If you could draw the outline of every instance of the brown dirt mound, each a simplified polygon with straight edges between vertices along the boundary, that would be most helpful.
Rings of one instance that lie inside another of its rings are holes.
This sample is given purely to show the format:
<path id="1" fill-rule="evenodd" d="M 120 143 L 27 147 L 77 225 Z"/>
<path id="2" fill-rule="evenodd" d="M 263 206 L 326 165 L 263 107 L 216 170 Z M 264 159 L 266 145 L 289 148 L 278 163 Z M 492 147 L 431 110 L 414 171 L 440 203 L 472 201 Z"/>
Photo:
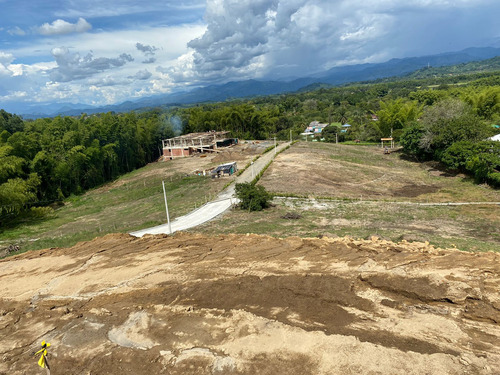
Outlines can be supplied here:
<path id="1" fill-rule="evenodd" d="M 214 157 L 213 157 L 211 161 L 214 162 L 219 163 L 228 162 L 232 161 L 245 160 L 247 157 L 240 152 L 238 151 L 225 151 L 220 153 L 219 153 Z"/>
<path id="2" fill-rule="evenodd" d="M 32 354 L 44 339 L 52 344 L 49 350 L 53 374 L 352 374 L 367 373 L 400 374 L 485 374 L 500 373 L 500 298 L 498 291 L 500 276 L 500 256 L 495 253 L 474 254 L 435 248 L 425 243 L 393 243 L 374 237 L 368 241 L 343 238 L 302 239 L 294 237 L 283 239 L 252 235 L 228 235 L 212 237 L 179 233 L 174 236 L 153 236 L 140 239 L 123 234 L 109 235 L 65 249 L 50 249 L 23 254 L 0 261 L 0 374 L 25 374 L 40 371 Z"/>

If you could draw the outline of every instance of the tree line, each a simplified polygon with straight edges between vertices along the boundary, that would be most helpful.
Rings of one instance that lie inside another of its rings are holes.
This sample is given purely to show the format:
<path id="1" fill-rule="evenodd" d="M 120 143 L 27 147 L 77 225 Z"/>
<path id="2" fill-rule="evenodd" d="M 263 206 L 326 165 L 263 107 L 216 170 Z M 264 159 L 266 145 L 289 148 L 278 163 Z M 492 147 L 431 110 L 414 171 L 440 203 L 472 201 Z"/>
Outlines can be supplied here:
<path id="1" fill-rule="evenodd" d="M 86 190 L 111 180 L 124 173 L 131 171 L 157 159 L 161 153 L 161 139 L 173 136 L 173 130 L 167 116 L 156 111 L 139 114 L 132 112 L 124 114 L 116 114 L 110 113 L 88 116 L 84 114 L 78 118 L 70 117 L 60 117 L 39 119 L 32 121 L 24 121 L 18 116 L 0 110 L 0 223 L 4 223 L 37 206 L 43 206 L 63 199 L 72 194 L 80 194 Z"/>

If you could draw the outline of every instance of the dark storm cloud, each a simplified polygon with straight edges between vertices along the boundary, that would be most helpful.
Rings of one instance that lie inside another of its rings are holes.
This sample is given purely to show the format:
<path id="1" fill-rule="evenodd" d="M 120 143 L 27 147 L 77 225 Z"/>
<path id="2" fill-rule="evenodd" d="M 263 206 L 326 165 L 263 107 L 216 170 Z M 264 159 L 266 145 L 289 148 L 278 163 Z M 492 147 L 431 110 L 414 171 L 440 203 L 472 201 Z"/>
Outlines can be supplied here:
<path id="1" fill-rule="evenodd" d="M 459 0 L 452 2 L 443 0 L 336 0 L 208 0 L 205 17 L 207 29 L 203 36 L 190 42 L 193 51 L 190 61 L 183 60 L 178 67 L 170 70 L 168 74 L 174 81 L 196 80 L 200 82 L 237 79 L 260 76 L 267 77 L 305 75 L 340 65 L 384 61 L 394 57 L 402 57 L 458 50 L 472 46 L 488 45 L 500 37 L 497 17 L 500 12 L 500 2 L 489 0 Z"/>
<path id="2" fill-rule="evenodd" d="M 132 55 L 123 53 L 116 58 L 94 58 L 91 52 L 82 58 L 79 53 L 72 53 L 65 47 L 61 47 L 52 49 L 52 54 L 56 61 L 57 67 L 50 72 L 50 76 L 53 81 L 60 82 L 67 82 L 90 77 L 98 73 L 115 68 L 120 67 L 133 60 Z"/>

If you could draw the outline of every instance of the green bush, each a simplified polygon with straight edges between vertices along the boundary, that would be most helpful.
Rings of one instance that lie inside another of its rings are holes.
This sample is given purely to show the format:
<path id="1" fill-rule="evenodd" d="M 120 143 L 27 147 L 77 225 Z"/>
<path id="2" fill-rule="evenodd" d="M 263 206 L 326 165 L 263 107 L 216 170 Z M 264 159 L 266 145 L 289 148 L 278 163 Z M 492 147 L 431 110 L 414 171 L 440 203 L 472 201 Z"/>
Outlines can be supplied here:
<path id="1" fill-rule="evenodd" d="M 495 187 L 500 188 L 500 172 L 493 172 L 488 174 L 487 179 L 489 184 Z"/>
<path id="2" fill-rule="evenodd" d="M 30 213 L 31 217 L 36 218 L 44 218 L 52 216 L 54 214 L 54 210 L 50 207 L 31 207 L 30 209 Z"/>
<path id="3" fill-rule="evenodd" d="M 254 211 L 260 211 L 265 208 L 269 207 L 269 203 L 271 199 L 271 195 L 267 192 L 263 186 L 257 186 L 251 183 L 243 183 L 235 185 L 236 196 L 240 199 L 240 208 L 245 210 Z"/>
<path id="4" fill-rule="evenodd" d="M 461 142 L 456 142 L 446 149 L 442 155 L 441 160 L 447 167 L 456 170 L 467 171 L 467 162 L 476 155 L 481 152 L 484 152 L 484 148 L 479 143 L 475 143 L 470 141 L 459 141 Z"/>
<path id="5" fill-rule="evenodd" d="M 426 152 L 421 146 L 421 140 L 425 133 L 425 131 L 423 127 L 419 125 L 413 125 L 405 129 L 404 129 L 400 137 L 400 143 L 403 148 L 403 150 L 406 154 L 414 156 L 418 158 L 428 158 L 429 156 Z"/>
<path id="6" fill-rule="evenodd" d="M 495 173 L 495 169 L 500 165 L 500 161 L 497 154 L 489 153 L 482 153 L 472 157 L 467 161 L 466 166 L 467 170 L 474 175 L 476 182 L 486 182 L 489 178 L 489 176 Z"/>

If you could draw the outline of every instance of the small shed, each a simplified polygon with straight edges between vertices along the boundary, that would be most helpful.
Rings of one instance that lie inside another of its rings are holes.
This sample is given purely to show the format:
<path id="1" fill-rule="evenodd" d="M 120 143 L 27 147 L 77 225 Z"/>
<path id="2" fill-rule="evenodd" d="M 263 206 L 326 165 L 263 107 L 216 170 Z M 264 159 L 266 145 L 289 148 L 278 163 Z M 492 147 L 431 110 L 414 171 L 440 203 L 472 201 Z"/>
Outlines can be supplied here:
<path id="1" fill-rule="evenodd" d="M 212 173 L 212 178 L 219 177 L 227 175 L 229 176 L 238 171 L 236 162 L 229 162 L 231 163 L 226 163 L 219 166 L 212 170 L 211 175 Z"/>

